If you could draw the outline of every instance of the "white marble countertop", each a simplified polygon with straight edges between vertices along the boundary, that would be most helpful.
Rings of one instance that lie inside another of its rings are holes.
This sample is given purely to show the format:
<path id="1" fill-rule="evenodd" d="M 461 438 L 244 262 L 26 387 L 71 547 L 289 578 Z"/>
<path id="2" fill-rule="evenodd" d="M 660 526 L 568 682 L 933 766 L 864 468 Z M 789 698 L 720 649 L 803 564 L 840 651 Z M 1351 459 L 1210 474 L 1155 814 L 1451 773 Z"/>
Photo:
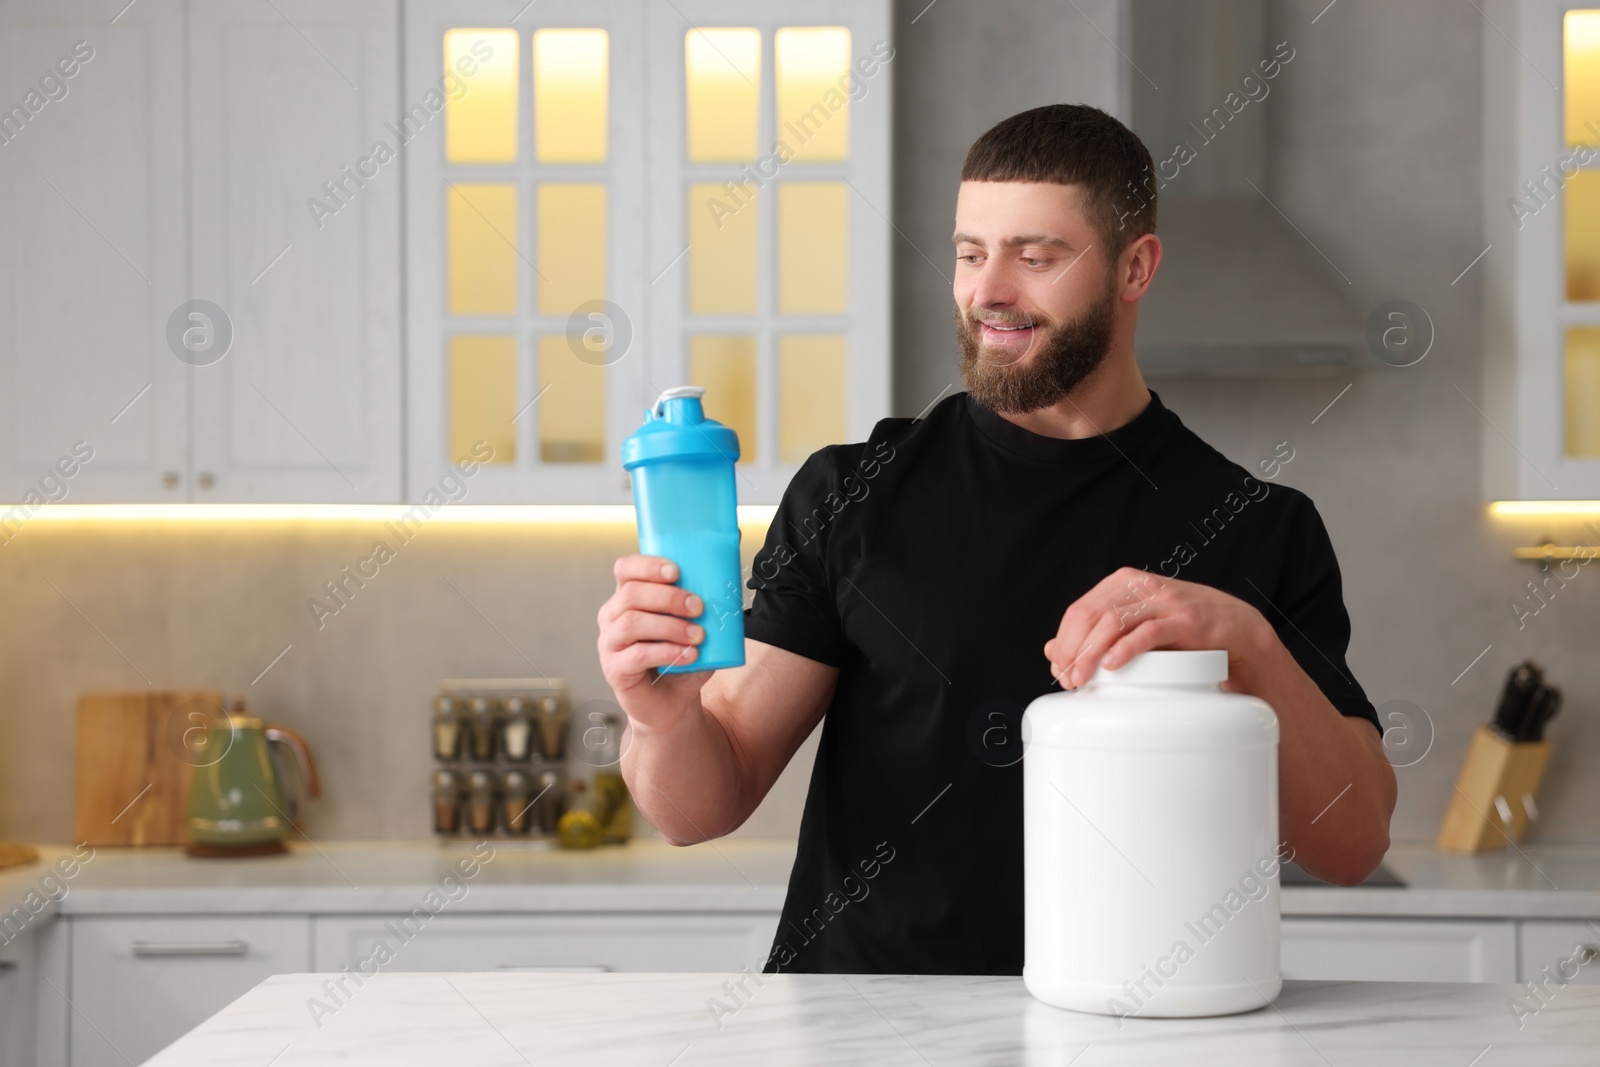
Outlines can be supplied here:
<path id="1" fill-rule="evenodd" d="M 347 1063 L 487 1065 L 565 1064 L 688 1067 L 698 1064 L 960 1065 L 1226 1065 L 1230 1067 L 1351 1064 L 1421 1067 L 1592 1067 L 1600 1041 L 1600 987 L 1560 986 L 1540 1013 L 1517 1020 L 1506 1004 L 1522 990 L 1510 985 L 1288 981 L 1274 1004 L 1251 1013 L 1207 1019 L 1119 1019 L 1056 1009 L 1034 1000 L 1017 977 L 772 975 L 734 1002 L 724 988 L 728 975 L 700 974 L 380 973 L 351 990 L 331 1015 L 313 1016 L 307 1006 L 337 974 L 282 975 L 269 978 L 147 1062 L 147 1067 L 311 1067 Z M 712 1016 L 715 1000 L 733 1006 L 731 1013 Z"/>
<path id="2" fill-rule="evenodd" d="M 177 848 L 98 848 L 70 880 L 55 876 L 55 889 L 43 883 L 56 860 L 72 851 L 64 846 L 41 846 L 42 862 L 0 871 L 0 911 L 8 911 L 31 891 L 49 904 L 36 918 L 51 914 L 114 914 L 275 913 L 356 914 L 408 909 L 475 847 L 473 841 L 301 842 L 286 855 L 227 860 L 189 858 Z M 793 841 L 722 840 L 678 849 L 655 838 L 589 852 L 563 852 L 544 842 L 493 841 L 494 855 L 472 880 L 473 891 L 453 907 L 460 912 L 617 911 L 656 912 L 778 912 L 796 851 Z M 1280 898 L 1284 916 L 1467 917 L 1600 919 L 1600 844 L 1549 844 L 1475 855 L 1442 854 L 1427 843 L 1394 845 L 1384 862 L 1408 883 L 1405 888 L 1285 887 Z"/>

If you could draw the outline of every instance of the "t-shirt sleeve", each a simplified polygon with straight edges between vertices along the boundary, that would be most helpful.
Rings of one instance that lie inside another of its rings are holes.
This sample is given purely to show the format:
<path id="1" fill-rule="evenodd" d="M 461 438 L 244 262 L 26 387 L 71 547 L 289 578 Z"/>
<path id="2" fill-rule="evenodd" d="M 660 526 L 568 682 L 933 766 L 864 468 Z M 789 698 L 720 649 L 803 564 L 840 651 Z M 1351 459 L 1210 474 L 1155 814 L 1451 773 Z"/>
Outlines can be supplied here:
<path id="1" fill-rule="evenodd" d="M 744 613 L 745 636 L 838 668 L 844 661 L 845 643 L 827 561 L 832 516 L 824 503 L 835 486 L 833 455 L 836 445 L 811 454 L 786 488 L 762 547 L 754 557 L 748 586 L 756 591 L 751 606 Z"/>
<path id="2" fill-rule="evenodd" d="M 1366 718 L 1382 733 L 1376 710 L 1345 661 L 1351 634 L 1351 622 L 1343 601 L 1341 571 L 1323 520 L 1310 499 L 1299 494 L 1288 527 L 1290 539 L 1283 572 L 1266 613 L 1280 639 L 1301 667 L 1342 715 Z"/>

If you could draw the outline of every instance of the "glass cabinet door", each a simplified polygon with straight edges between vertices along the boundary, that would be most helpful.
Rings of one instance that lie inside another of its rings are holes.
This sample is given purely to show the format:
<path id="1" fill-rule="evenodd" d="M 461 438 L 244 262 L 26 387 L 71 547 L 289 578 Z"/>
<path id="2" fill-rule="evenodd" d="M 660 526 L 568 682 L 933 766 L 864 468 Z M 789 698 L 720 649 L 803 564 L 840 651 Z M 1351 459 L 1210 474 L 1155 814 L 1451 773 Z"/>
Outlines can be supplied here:
<path id="1" fill-rule="evenodd" d="M 1574 458 L 1600 458 L 1600 159 L 1568 177 L 1563 190 L 1564 224 L 1564 278 L 1566 321 L 1563 343 L 1563 446 L 1565 455 Z M 1600 151 L 1600 8 L 1572 9 L 1564 12 L 1562 28 L 1564 149 L 1585 145 Z"/>
<path id="2" fill-rule="evenodd" d="M 893 52 L 882 5 L 830 3 L 756 5 L 700 0 L 674 12 L 651 9 L 652 100 L 668 114 L 651 128 L 651 388 L 688 383 L 704 387 L 707 413 L 740 433 L 740 502 L 775 504 L 799 463 L 827 444 L 864 440 L 875 422 L 888 414 L 888 108 Z"/>
<path id="3" fill-rule="evenodd" d="M 476 503 L 624 502 L 628 497 L 618 449 L 643 404 L 643 353 L 636 339 L 642 324 L 640 263 L 643 174 L 639 3 L 545 0 L 513 19 L 497 7 L 477 2 L 408 5 L 406 94 L 424 105 L 411 111 L 415 141 L 408 146 L 410 440 L 408 496 L 417 501 L 454 465 L 471 458 L 484 466 L 470 484 L 469 500 Z M 437 116 L 427 109 L 429 91 L 444 97 Z"/>

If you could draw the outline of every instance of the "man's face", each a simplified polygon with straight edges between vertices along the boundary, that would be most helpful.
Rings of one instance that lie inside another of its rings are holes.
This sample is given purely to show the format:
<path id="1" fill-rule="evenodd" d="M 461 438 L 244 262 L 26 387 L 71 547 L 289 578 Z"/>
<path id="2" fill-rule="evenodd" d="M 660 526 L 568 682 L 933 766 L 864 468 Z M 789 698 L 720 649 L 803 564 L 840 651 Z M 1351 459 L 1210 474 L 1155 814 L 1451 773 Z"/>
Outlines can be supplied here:
<path id="1" fill-rule="evenodd" d="M 956 207 L 954 300 L 956 329 L 967 391 L 978 401 L 996 412 L 1023 414 L 1057 403 L 1101 364 L 1110 348 L 1118 300 L 1114 274 L 1098 242 L 1096 231 L 1079 206 L 1079 187 L 1052 183 L 962 182 Z"/>

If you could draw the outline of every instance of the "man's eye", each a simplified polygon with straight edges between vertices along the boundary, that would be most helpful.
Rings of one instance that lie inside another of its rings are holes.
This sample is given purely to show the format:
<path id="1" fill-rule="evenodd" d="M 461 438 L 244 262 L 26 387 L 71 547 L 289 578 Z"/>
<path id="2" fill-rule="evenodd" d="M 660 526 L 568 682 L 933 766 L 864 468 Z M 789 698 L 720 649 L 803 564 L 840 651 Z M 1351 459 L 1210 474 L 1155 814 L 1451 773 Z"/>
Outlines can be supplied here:
<path id="1" fill-rule="evenodd" d="M 1031 267 L 1042 265 L 1045 261 L 1042 259 L 1027 257 L 1023 257 L 1022 262 Z"/>

